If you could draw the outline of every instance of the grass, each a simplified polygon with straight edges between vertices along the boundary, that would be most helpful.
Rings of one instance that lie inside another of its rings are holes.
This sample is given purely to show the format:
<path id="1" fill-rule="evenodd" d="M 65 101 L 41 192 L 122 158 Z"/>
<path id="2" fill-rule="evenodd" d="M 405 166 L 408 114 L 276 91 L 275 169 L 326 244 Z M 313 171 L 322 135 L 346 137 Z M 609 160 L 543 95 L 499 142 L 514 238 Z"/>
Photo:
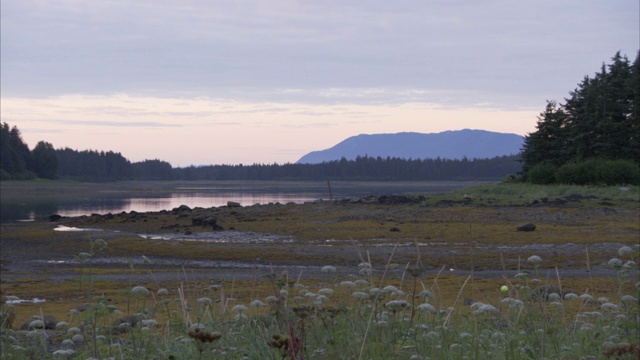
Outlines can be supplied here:
<path id="1" fill-rule="evenodd" d="M 624 247 L 609 264 L 618 270 L 618 277 L 610 279 L 568 279 L 539 277 L 536 256 L 530 257 L 525 269 L 512 278 L 482 280 L 439 273 L 431 277 L 424 275 L 420 253 L 415 255 L 413 264 L 392 271 L 393 255 L 389 258 L 381 276 L 371 276 L 372 265 L 365 260 L 367 254 L 361 254 L 363 262 L 354 271 L 356 276 L 301 282 L 292 274 L 274 275 L 243 282 L 233 281 L 220 285 L 185 281 L 171 284 L 127 284 L 93 283 L 94 294 L 82 308 L 68 308 L 51 330 L 44 330 L 44 304 L 2 304 L 3 322 L 23 306 L 31 309 L 33 317 L 28 320 L 29 328 L 21 330 L 2 328 L 2 359 L 91 358 L 199 359 L 203 358 L 240 359 L 368 359 L 372 358 L 397 359 L 537 359 L 541 358 L 570 359 L 613 357 L 634 359 L 638 356 L 639 289 L 638 274 L 639 249 Z M 81 290 L 75 282 L 60 287 L 62 291 L 86 291 L 90 283 L 85 282 Z M 544 285 L 553 286 L 547 295 L 540 296 L 536 289 Z M 329 274 L 336 270 L 333 265 L 322 269 Z M 16 300 L 11 295 L 4 300 Z"/>

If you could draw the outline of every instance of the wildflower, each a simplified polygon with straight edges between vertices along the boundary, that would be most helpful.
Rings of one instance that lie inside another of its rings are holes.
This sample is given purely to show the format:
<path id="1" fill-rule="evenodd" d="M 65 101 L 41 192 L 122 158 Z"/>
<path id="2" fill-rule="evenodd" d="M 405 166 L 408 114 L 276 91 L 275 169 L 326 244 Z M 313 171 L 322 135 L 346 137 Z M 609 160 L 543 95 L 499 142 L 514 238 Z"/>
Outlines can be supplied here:
<path id="1" fill-rule="evenodd" d="M 310 292 L 306 292 L 304 295 L 305 297 L 314 298 L 318 296 L 317 294 Z"/>
<path id="2" fill-rule="evenodd" d="M 433 298 L 435 297 L 433 293 L 431 291 L 427 290 L 423 290 L 419 295 L 426 298 Z"/>
<path id="3" fill-rule="evenodd" d="M 142 325 L 145 327 L 155 327 L 157 325 L 157 321 L 154 319 L 146 319 L 142 320 Z"/>
<path id="4" fill-rule="evenodd" d="M 515 278 L 527 278 L 529 275 L 529 273 L 525 272 L 521 272 L 517 274 L 516 273 Z"/>
<path id="5" fill-rule="evenodd" d="M 368 286 L 369 284 L 368 280 L 360 279 L 355 281 L 355 284 L 359 286 Z"/>
<path id="6" fill-rule="evenodd" d="M 329 300 L 329 298 L 325 295 L 316 295 L 315 297 L 316 301 L 320 304 Z"/>
<path id="7" fill-rule="evenodd" d="M 399 291 L 395 286 L 389 285 L 383 288 L 384 293 L 385 292 L 390 292 L 388 293 L 395 292 Z"/>
<path id="8" fill-rule="evenodd" d="M 530 256 L 527 260 L 528 262 L 536 264 L 542 262 L 542 258 L 540 256 L 534 255 L 532 256 Z"/>
<path id="9" fill-rule="evenodd" d="M 557 301 L 554 301 L 550 303 L 549 306 L 554 307 L 562 307 L 563 305 L 562 303 Z"/>
<path id="10" fill-rule="evenodd" d="M 355 292 L 351 295 L 354 297 L 359 300 L 363 300 L 368 299 L 369 295 L 363 292 Z"/>
<path id="11" fill-rule="evenodd" d="M 623 264 L 622 260 L 621 260 L 617 258 L 612 258 L 608 261 L 607 265 L 613 268 L 618 268 L 622 266 Z"/>
<path id="12" fill-rule="evenodd" d="M 355 287 L 356 285 L 356 283 L 351 281 L 344 281 L 340 283 L 340 286 L 351 287 Z"/>
<path id="13" fill-rule="evenodd" d="M 74 354 L 76 352 L 72 349 L 60 349 L 62 350 L 57 350 L 53 352 L 53 355 L 56 356 L 68 357 Z"/>
<path id="14" fill-rule="evenodd" d="M 396 311 L 401 309 L 410 307 L 410 305 L 407 301 L 401 300 L 391 300 L 385 304 L 385 307 L 393 311 Z"/>
<path id="15" fill-rule="evenodd" d="M 599 297 L 597 301 L 602 304 L 610 302 L 609 301 L 609 299 L 605 297 Z"/>
<path id="16" fill-rule="evenodd" d="M 334 290 L 327 288 L 323 288 L 318 291 L 319 294 L 326 295 L 332 295 L 334 292 Z"/>
<path id="17" fill-rule="evenodd" d="M 84 340 L 84 337 L 80 334 L 75 334 L 71 339 L 71 340 L 76 343 L 85 341 Z"/>
<path id="18" fill-rule="evenodd" d="M 590 301 L 594 300 L 593 299 L 593 295 L 592 297 L 590 294 L 583 294 L 579 296 L 580 299 L 585 302 Z"/>
<path id="19" fill-rule="evenodd" d="M 276 297 L 272 295 L 266 297 L 265 300 L 267 303 L 274 304 L 279 302 L 279 299 Z"/>
<path id="20" fill-rule="evenodd" d="M 66 347 L 70 347 L 74 345 L 73 341 L 69 339 L 66 339 L 62 341 L 61 344 L 62 345 Z"/>
<path id="21" fill-rule="evenodd" d="M 247 315 L 246 315 L 242 313 L 238 314 L 237 314 L 234 319 L 237 321 L 244 320 L 248 319 Z"/>
<path id="22" fill-rule="evenodd" d="M 624 303 L 634 303 L 638 302 L 638 299 L 631 295 L 623 295 L 621 298 L 621 302 Z"/>
<path id="23" fill-rule="evenodd" d="M 160 288 L 157 292 L 158 295 L 167 295 L 169 294 L 168 290 L 164 288 Z"/>
<path id="24" fill-rule="evenodd" d="M 435 313 L 437 312 L 437 309 L 432 305 L 428 303 L 425 303 L 418 305 L 418 307 L 417 307 L 419 310 L 428 312 Z"/>
<path id="25" fill-rule="evenodd" d="M 195 331 L 196 329 L 200 330 L 204 330 L 205 329 L 205 325 L 201 323 L 195 323 L 191 325 L 189 329 L 191 331 Z"/>
<path id="26" fill-rule="evenodd" d="M 284 289 L 281 289 L 279 292 L 280 296 L 284 298 L 286 298 L 288 295 L 288 291 Z"/>
<path id="27" fill-rule="evenodd" d="M 57 329 L 61 329 L 68 326 L 70 324 L 64 321 L 61 321 L 57 323 L 55 327 Z"/>
<path id="28" fill-rule="evenodd" d="M 616 311 L 618 310 L 618 306 L 612 303 L 608 302 L 605 303 L 601 305 L 601 310 Z"/>
<path id="29" fill-rule="evenodd" d="M 149 290 L 146 288 L 142 286 L 137 286 L 131 289 L 131 294 L 136 295 L 145 296 L 149 294 Z"/>
<path id="30" fill-rule="evenodd" d="M 243 305 L 236 305 L 232 308 L 232 312 L 233 311 L 241 313 L 247 311 L 247 307 Z"/>
<path id="31" fill-rule="evenodd" d="M 335 273 L 337 270 L 335 266 L 327 265 L 323 267 L 322 267 L 321 271 L 327 273 Z"/>
<path id="32" fill-rule="evenodd" d="M 580 298 L 574 293 L 568 293 L 564 295 L 564 299 L 567 300 L 574 300 Z"/>
<path id="33" fill-rule="evenodd" d="M 82 330 L 80 328 L 76 327 L 72 327 L 67 330 L 68 335 L 69 334 L 78 334 L 82 332 Z"/>
<path id="34" fill-rule="evenodd" d="M 383 294 L 383 290 L 382 290 L 378 288 L 371 288 L 369 291 L 370 294 L 376 296 L 374 295 L 379 295 Z"/>
<path id="35" fill-rule="evenodd" d="M 547 295 L 548 299 L 551 300 L 556 301 L 561 299 L 561 296 L 557 293 L 554 292 Z"/>
<path id="36" fill-rule="evenodd" d="M 260 300 L 255 300 L 250 303 L 251 308 L 252 307 L 265 307 L 266 305 L 265 303 Z"/>
<path id="37" fill-rule="evenodd" d="M 579 329 L 581 331 L 591 331 L 595 329 L 595 325 L 589 323 L 585 323 L 584 325 L 583 323 Z"/>
<path id="38" fill-rule="evenodd" d="M 211 298 L 207 297 L 201 297 L 203 298 L 199 298 L 195 301 L 197 302 L 205 305 L 209 305 L 213 303 L 213 300 Z"/>
<path id="39" fill-rule="evenodd" d="M 44 328 L 45 323 L 41 320 L 34 320 L 29 323 L 29 328 L 34 329 L 39 329 Z"/>
<path id="40" fill-rule="evenodd" d="M 618 255 L 623 256 L 630 254 L 634 251 L 633 250 L 631 247 L 627 246 L 622 246 L 622 247 L 618 249 Z"/>

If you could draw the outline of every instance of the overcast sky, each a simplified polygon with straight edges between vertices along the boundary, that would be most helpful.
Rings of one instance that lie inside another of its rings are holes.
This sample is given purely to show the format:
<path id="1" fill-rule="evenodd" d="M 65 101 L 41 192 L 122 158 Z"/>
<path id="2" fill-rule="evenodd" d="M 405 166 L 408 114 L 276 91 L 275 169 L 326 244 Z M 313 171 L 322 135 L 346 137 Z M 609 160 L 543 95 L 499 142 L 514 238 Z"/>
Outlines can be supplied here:
<path id="1" fill-rule="evenodd" d="M 584 76 L 591 76 L 618 51 L 633 61 L 640 47 L 639 0 L 510 0 L 452 1 L 325 0 L 319 1 L 115 0 L 1 0 L 1 120 L 19 128 L 31 149 L 42 139 L 59 148 L 113 150 L 134 161 L 159 158 L 173 165 L 279 163 L 294 162 L 310 151 L 325 149 L 353 135 L 410 131 L 427 133 L 472 128 L 525 135 L 535 130 L 536 118 L 548 100 L 562 101 Z"/>

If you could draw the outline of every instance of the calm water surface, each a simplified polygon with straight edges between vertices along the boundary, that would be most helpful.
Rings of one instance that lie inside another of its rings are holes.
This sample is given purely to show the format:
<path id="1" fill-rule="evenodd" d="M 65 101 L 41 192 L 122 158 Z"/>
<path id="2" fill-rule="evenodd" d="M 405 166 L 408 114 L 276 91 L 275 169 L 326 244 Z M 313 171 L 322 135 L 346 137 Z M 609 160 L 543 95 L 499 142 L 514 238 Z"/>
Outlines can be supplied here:
<path id="1" fill-rule="evenodd" d="M 320 200 L 336 200 L 374 195 L 444 192 L 479 184 L 476 182 L 331 182 L 330 189 L 327 182 L 213 182 L 193 184 L 178 183 L 160 191 L 149 191 L 139 192 L 128 190 L 97 190 L 79 197 L 59 195 L 27 196 L 14 196 L 0 199 L 0 222 L 17 221 L 25 221 L 45 219 L 54 214 L 65 216 L 75 216 L 136 211 L 140 212 L 169 210 L 184 205 L 203 208 L 223 206 L 229 201 L 235 201 L 244 206 L 273 203 L 302 203 Z"/>

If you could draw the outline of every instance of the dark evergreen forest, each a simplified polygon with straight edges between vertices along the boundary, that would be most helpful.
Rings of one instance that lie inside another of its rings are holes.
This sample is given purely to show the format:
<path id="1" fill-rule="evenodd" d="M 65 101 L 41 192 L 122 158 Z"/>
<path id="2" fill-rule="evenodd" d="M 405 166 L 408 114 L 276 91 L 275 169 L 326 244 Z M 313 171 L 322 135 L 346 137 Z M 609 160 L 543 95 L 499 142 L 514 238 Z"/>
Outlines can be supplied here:
<path id="1" fill-rule="evenodd" d="M 156 159 L 139 162 L 131 162 L 119 153 L 89 150 L 80 151 L 67 148 L 55 150 L 51 144 L 40 142 L 31 152 L 22 139 L 19 130 L 4 123 L 2 129 L 1 175 L 3 180 L 14 179 L 32 179 L 37 177 L 51 179 L 65 179 L 95 182 L 132 180 L 329 180 L 372 180 L 393 181 L 446 180 L 500 180 L 517 174 L 521 168 L 518 156 L 506 156 L 489 159 L 414 159 L 359 157 L 354 160 L 343 159 L 319 164 L 290 164 L 217 165 L 174 168 L 167 162 Z"/>
<path id="2" fill-rule="evenodd" d="M 576 89 L 570 92 L 564 103 L 549 101 L 544 112 L 538 117 L 537 130 L 526 137 L 522 153 L 524 178 L 528 181 L 541 184 L 558 183 L 583 184 L 640 184 L 640 51 L 633 63 L 617 52 L 608 65 L 603 64 L 600 70 L 593 77 L 585 76 Z"/>

